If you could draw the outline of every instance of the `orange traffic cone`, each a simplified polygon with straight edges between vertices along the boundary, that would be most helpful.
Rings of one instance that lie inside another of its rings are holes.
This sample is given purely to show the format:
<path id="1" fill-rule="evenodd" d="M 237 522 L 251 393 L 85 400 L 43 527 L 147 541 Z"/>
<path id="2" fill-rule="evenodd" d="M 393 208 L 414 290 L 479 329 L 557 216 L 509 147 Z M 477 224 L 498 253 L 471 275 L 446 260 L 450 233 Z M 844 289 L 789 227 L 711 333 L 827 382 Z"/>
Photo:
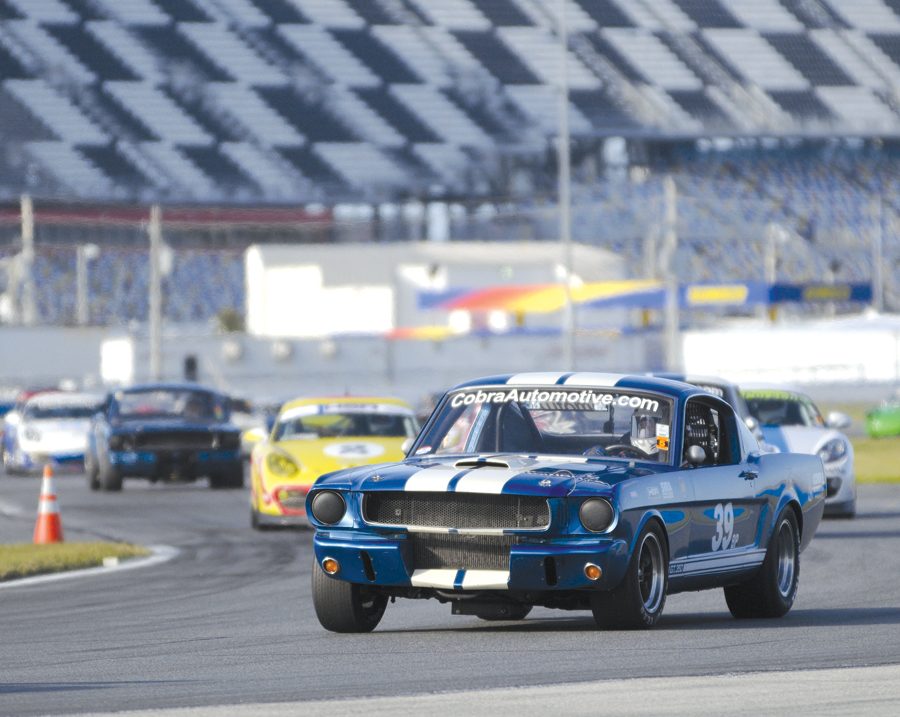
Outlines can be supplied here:
<path id="1" fill-rule="evenodd" d="M 59 510 L 57 503 L 52 468 L 48 464 L 44 469 L 36 523 L 33 540 L 34 544 L 47 544 L 63 542 L 63 536 Z"/>

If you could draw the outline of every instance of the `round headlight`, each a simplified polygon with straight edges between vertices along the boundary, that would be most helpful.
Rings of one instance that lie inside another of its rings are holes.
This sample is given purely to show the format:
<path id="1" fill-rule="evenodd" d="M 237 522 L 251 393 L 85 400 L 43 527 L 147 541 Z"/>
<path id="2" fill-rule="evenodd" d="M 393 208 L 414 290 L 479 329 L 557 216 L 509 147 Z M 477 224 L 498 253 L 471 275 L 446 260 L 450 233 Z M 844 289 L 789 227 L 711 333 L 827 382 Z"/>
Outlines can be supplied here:
<path id="1" fill-rule="evenodd" d="M 316 493 L 311 502 L 310 507 L 313 517 L 321 523 L 330 525 L 338 523 L 344 515 L 346 511 L 346 505 L 344 499 L 339 493 L 327 490 L 323 490 Z"/>
<path id="2" fill-rule="evenodd" d="M 615 516 L 615 512 L 612 506 L 607 500 L 600 498 L 591 498 L 583 502 L 580 508 L 579 515 L 582 525 L 588 530 L 592 532 L 602 533 L 610 529 L 613 523 Z"/>

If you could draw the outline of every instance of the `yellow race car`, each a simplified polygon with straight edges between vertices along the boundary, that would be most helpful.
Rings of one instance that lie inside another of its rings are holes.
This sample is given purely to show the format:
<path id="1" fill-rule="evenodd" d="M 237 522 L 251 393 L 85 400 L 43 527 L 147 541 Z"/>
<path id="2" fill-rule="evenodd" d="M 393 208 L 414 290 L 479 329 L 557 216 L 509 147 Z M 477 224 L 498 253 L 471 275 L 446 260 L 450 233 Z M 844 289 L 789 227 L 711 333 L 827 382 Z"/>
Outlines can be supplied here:
<path id="1" fill-rule="evenodd" d="M 404 444 L 415 436 L 419 429 L 412 406 L 399 399 L 375 397 L 336 397 L 332 398 L 302 398 L 285 403 L 279 412 L 269 435 L 253 447 L 251 454 L 251 490 L 250 495 L 251 525 L 257 529 L 276 526 L 306 525 L 305 499 L 310 488 L 319 476 L 333 471 L 357 466 L 400 461 L 404 458 Z"/>

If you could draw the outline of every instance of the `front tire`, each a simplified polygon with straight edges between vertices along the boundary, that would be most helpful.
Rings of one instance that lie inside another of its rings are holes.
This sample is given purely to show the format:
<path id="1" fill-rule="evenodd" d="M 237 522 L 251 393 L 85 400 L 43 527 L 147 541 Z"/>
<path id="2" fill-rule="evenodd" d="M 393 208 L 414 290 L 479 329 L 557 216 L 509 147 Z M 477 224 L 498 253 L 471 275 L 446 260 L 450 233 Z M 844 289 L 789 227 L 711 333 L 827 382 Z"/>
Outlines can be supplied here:
<path id="1" fill-rule="evenodd" d="M 783 617 L 791 608 L 798 590 L 800 565 L 799 558 L 800 536 L 796 516 L 791 508 L 786 508 L 779 516 L 761 568 L 753 578 L 737 585 L 729 586 L 724 589 L 726 602 L 732 615 L 739 619 Z"/>
<path id="2" fill-rule="evenodd" d="M 314 608 L 320 624 L 329 631 L 341 633 L 358 633 L 371 632 L 379 623 L 384 613 L 387 603 L 387 596 L 379 595 L 368 590 L 363 586 L 328 577 L 314 558 L 312 569 L 312 588 Z"/>
<path id="3" fill-rule="evenodd" d="M 123 484 L 123 477 L 116 467 L 109 462 L 102 462 L 98 470 L 98 480 L 100 489 L 107 492 L 121 492 Z"/>
<path id="4" fill-rule="evenodd" d="M 88 486 L 91 491 L 96 491 L 100 490 L 99 472 L 95 462 L 90 451 L 85 454 L 85 473 L 87 478 Z"/>
<path id="5" fill-rule="evenodd" d="M 591 598 L 591 607 L 596 624 L 603 629 L 645 629 L 655 626 L 662 614 L 665 603 L 668 581 L 668 550 L 662 527 L 655 520 L 647 523 L 636 541 L 636 546 L 622 582 L 612 590 L 594 593 Z"/>

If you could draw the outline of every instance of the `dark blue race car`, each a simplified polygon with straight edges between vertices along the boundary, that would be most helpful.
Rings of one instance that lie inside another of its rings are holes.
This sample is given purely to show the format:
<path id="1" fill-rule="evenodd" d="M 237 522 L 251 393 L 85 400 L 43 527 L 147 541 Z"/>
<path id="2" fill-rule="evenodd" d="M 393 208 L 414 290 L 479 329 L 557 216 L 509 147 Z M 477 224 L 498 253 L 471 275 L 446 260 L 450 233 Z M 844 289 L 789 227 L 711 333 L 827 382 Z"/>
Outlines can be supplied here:
<path id="1" fill-rule="evenodd" d="M 798 588 L 799 554 L 811 541 L 822 516 L 826 486 L 823 467 L 818 456 L 762 453 L 754 436 L 726 401 L 688 384 L 659 378 L 590 373 L 532 373 L 483 379 L 452 388 L 443 398 L 403 462 L 350 469 L 322 476 L 309 493 L 306 511 L 314 526 L 313 604 L 322 626 L 336 632 L 372 631 L 392 598 L 433 598 L 451 605 L 453 614 L 471 614 L 487 620 L 524 618 L 533 606 L 591 611 L 599 627 L 637 628 L 654 626 L 662 613 L 667 593 L 721 587 L 734 617 L 779 617 L 790 610 Z"/>
<path id="2" fill-rule="evenodd" d="M 243 486 L 243 467 L 240 450 L 240 430 L 230 422 L 229 397 L 195 384 L 146 384 L 116 391 L 108 396 L 103 410 L 92 422 L 85 459 L 85 468 L 91 490 L 120 491 L 125 477 L 138 477 L 151 480 L 190 481 L 206 475 L 212 488 L 238 488 Z"/>

